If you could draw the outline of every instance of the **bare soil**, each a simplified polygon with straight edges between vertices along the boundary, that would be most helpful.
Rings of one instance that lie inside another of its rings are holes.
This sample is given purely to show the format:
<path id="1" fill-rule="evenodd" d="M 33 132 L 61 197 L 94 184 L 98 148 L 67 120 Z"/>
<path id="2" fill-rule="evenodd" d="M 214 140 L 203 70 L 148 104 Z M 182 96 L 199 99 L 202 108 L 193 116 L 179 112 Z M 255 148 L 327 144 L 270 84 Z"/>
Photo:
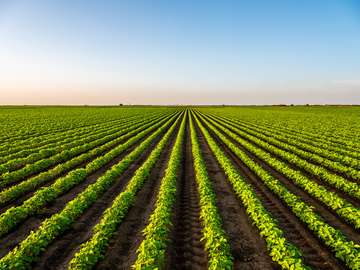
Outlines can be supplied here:
<path id="1" fill-rule="evenodd" d="M 177 181 L 178 194 L 174 203 L 171 229 L 165 253 L 165 269 L 207 269 L 209 265 L 208 259 L 209 253 L 205 249 L 205 240 L 201 241 L 203 237 L 203 225 L 200 216 L 201 208 L 199 202 L 198 184 L 196 180 L 190 135 L 189 123 L 187 123 Z M 260 237 L 259 231 L 248 217 L 245 207 L 237 196 L 223 170 L 217 161 L 198 125 L 194 122 L 199 143 L 217 199 L 217 206 L 228 241 L 234 264 L 233 269 L 255 270 L 282 269 L 279 265 L 271 259 L 264 239 Z M 179 130 L 180 122 L 171 136 L 153 169 L 144 183 L 126 217 L 119 225 L 110 245 L 94 269 L 130 269 L 137 259 L 136 251 L 143 240 L 143 229 L 148 225 L 150 216 L 154 211 L 159 188 L 167 166 Z M 343 262 L 336 258 L 333 252 L 310 231 L 291 211 L 287 205 L 267 188 L 259 177 L 248 168 L 209 128 L 211 135 L 233 164 L 246 183 L 250 184 L 269 213 L 276 219 L 288 242 L 299 248 L 303 253 L 304 263 L 314 269 L 348 269 Z M 167 130 L 165 130 L 93 205 L 88 208 L 71 228 L 54 240 L 41 255 L 40 260 L 32 265 L 32 269 L 67 269 L 68 264 L 78 251 L 83 243 L 90 239 L 93 233 L 93 228 L 101 219 L 105 210 L 112 205 L 113 200 L 123 191 L 135 172 L 147 159 Z M 131 152 L 150 135 L 148 135 L 84 181 L 65 194 L 57 198 L 38 214 L 27 219 L 0 239 L 0 258 L 7 254 L 29 235 L 30 231 L 38 229 L 42 221 L 54 214 L 61 212 L 65 205 Z M 343 232 L 347 239 L 360 243 L 360 236 L 358 231 L 296 185 L 290 180 L 229 138 L 234 143 L 249 156 L 306 203 L 315 207 L 314 211 L 328 223 Z M 33 194 L 32 192 L 0 208 L 0 214 L 12 206 L 19 205 Z M 335 192 L 352 202 L 356 206 L 360 206 L 359 202 L 325 184 L 326 188 Z M 323 184 L 319 179 L 306 172 L 300 170 L 306 176 L 316 182 Z M 296 166 L 288 164 L 292 168 L 299 170 Z"/>

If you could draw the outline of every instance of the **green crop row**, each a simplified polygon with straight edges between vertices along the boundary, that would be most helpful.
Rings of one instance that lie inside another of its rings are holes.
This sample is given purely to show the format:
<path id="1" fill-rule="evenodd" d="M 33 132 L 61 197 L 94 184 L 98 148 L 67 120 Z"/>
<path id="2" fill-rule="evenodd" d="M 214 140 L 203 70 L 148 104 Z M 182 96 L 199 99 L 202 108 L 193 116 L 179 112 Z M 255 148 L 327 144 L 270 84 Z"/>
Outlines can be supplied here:
<path id="1" fill-rule="evenodd" d="M 95 119 L 95 115 L 88 115 L 92 119 L 86 119 L 82 118 L 83 122 L 79 116 L 71 117 L 62 114 L 58 115 L 50 115 L 39 117 L 31 117 L 31 113 L 35 110 L 31 110 L 26 113 L 30 112 L 29 117 L 18 117 L 15 115 L 11 114 L 15 119 L 8 119 L 6 128 L 12 127 L 11 134 L 9 137 L 6 131 L 3 133 L 5 137 L 0 145 L 0 153 L 8 151 L 12 151 L 11 146 L 15 144 L 23 146 L 46 140 L 54 136 L 60 136 L 63 134 L 75 132 L 80 129 L 85 128 L 100 126 L 106 123 L 110 123 L 118 120 L 120 118 L 108 119 L 105 121 L 100 121 Z"/>
<path id="2" fill-rule="evenodd" d="M 301 149 L 334 161 L 339 162 L 344 165 L 351 167 L 358 170 L 360 169 L 360 163 L 358 159 L 360 158 L 360 153 L 352 151 L 346 151 L 336 147 L 330 147 L 326 144 L 315 141 L 311 139 L 305 139 L 300 136 L 285 134 L 285 133 L 274 130 L 267 129 L 263 127 L 257 127 L 252 124 L 251 126 L 246 124 L 237 122 L 235 126 L 239 127 L 246 132 L 254 135 L 263 139 L 272 137 L 282 142 L 285 142 L 287 147 L 289 147 L 289 145 L 293 145 Z M 315 156 L 315 158 L 310 160 L 321 164 L 324 161 Z M 236 123 L 230 120 L 223 117 L 217 117 L 223 121 L 229 122 Z M 308 157 L 306 153 L 304 153 L 304 157 Z"/>
<path id="3" fill-rule="evenodd" d="M 67 132 L 75 131 L 79 128 L 101 124 L 108 123 L 136 115 L 146 117 L 156 111 L 154 108 L 98 108 L 91 107 L 87 108 L 81 107 L 34 107 L 33 106 L 26 108 L 4 110 L 4 108 L 0 108 L 0 122 L 2 123 L 0 135 L 1 137 L 0 150 L 9 150 L 13 145 L 17 145 L 27 140 L 33 142 L 41 138 L 41 140 Z M 166 111 L 175 111 L 178 109 L 171 109 L 167 108 Z"/>
<path id="4" fill-rule="evenodd" d="M 143 183 L 158 160 L 161 153 L 169 139 L 180 119 L 180 116 L 164 136 L 157 146 L 152 152 L 150 156 L 138 170 L 137 170 L 124 191 L 118 195 L 114 201 L 112 206 L 105 211 L 102 219 L 93 229 L 94 233 L 89 241 L 83 244 L 82 247 L 69 264 L 69 269 L 91 269 L 102 256 L 102 254 L 105 250 L 114 234 L 117 227 L 122 221 L 126 217 L 127 213 L 135 200 L 136 194 L 141 187 Z"/>
<path id="5" fill-rule="evenodd" d="M 13 159 L 28 156 L 31 154 L 36 153 L 43 149 L 49 149 L 54 148 L 62 144 L 67 143 L 71 141 L 75 138 L 80 136 L 87 135 L 89 132 L 92 133 L 96 131 L 100 131 L 105 128 L 109 128 L 113 127 L 118 124 L 124 122 L 124 118 L 116 122 L 111 124 L 107 123 L 103 124 L 104 125 L 99 124 L 95 126 L 88 126 L 65 132 L 56 134 L 49 136 L 51 134 L 47 134 L 47 136 L 42 136 L 36 137 L 32 139 L 17 142 L 15 147 L 15 145 L 8 150 L 0 151 L 0 162 L 1 164 Z"/>
<path id="6" fill-rule="evenodd" d="M 206 240 L 205 248 L 209 253 L 209 269 L 215 270 L 220 269 L 231 269 L 232 262 L 233 258 L 230 252 L 230 247 L 227 242 L 228 240 L 222 227 L 222 221 L 216 206 L 216 196 L 213 191 L 212 184 L 208 177 L 207 170 L 199 145 L 192 118 L 190 115 L 190 125 L 192 148 L 192 152 L 194 160 L 194 165 L 196 173 L 196 180 L 198 184 L 198 191 L 200 198 L 200 204 L 201 208 L 200 217 L 203 221 L 204 228 L 202 231 L 204 236 L 201 240 Z"/>
<path id="7" fill-rule="evenodd" d="M 241 130 L 231 125 L 229 125 L 227 120 L 222 119 L 221 122 L 228 127 L 235 130 L 238 134 L 247 138 L 253 141 L 255 140 L 262 141 L 255 138 L 254 136 L 293 153 L 295 154 L 289 154 L 275 147 L 266 144 L 267 149 L 282 157 L 287 159 L 290 163 L 296 164 L 300 167 L 321 178 L 325 178 L 322 180 L 331 179 L 331 174 L 324 169 L 314 165 L 310 164 L 295 155 L 298 155 L 310 161 L 321 165 L 339 173 L 342 173 L 355 180 L 360 181 L 360 171 L 356 170 L 360 167 L 360 162 L 354 159 L 348 157 L 341 159 L 349 161 L 349 166 L 351 165 L 355 168 L 344 166 L 339 162 L 335 162 L 311 152 L 308 152 L 278 140 L 279 135 L 275 138 L 271 138 L 270 133 L 265 135 L 253 130 L 248 129 L 243 127 Z M 339 176 L 335 181 L 329 181 L 335 183 L 341 180 L 344 186 L 348 181 Z M 292 144 L 296 144 L 298 147 L 305 144 L 298 142 L 294 140 L 289 140 Z M 322 149 L 314 147 L 316 152 L 322 152 Z"/>
<path id="8" fill-rule="evenodd" d="M 10 171 L 13 171 L 25 167 L 21 173 L 18 173 L 18 175 L 24 175 L 24 172 L 32 171 L 36 168 L 46 168 L 53 165 L 55 161 L 55 163 L 65 161 L 74 155 L 70 153 L 72 148 L 76 147 L 90 143 L 95 140 L 102 138 L 106 135 L 110 135 L 119 132 L 119 126 L 117 126 L 112 129 L 102 129 L 100 133 L 100 131 L 96 131 L 89 133 L 84 139 L 80 134 L 79 137 L 76 133 L 76 137 L 67 141 L 67 143 L 64 142 L 56 147 L 49 149 L 43 149 L 38 152 L 22 158 L 18 158 L 10 160 L 6 163 L 0 165 L 0 174 L 3 174 L 1 179 L 12 178 L 8 175 L 14 173 Z"/>
<path id="9" fill-rule="evenodd" d="M 325 181 L 337 188 L 343 191 L 349 195 L 360 199 L 360 188 L 357 184 L 347 180 L 340 176 L 335 174 L 330 173 L 325 169 L 316 165 L 311 164 L 295 155 L 282 150 L 275 147 L 262 140 L 255 137 L 229 124 L 225 120 L 220 122 L 221 124 L 233 130 L 238 134 L 257 144 L 263 148 L 275 154 L 293 164 L 301 168 L 306 170 L 312 174 Z M 352 176 L 353 179 L 360 179 L 360 172 L 355 170 L 351 168 L 345 167 L 338 163 L 335 163 L 320 157 L 320 161 L 319 159 L 318 162 L 337 171 L 348 174 L 348 176 Z M 270 139 L 265 136 L 261 136 L 261 138 L 266 140 L 281 147 L 297 153 L 295 147 L 289 146 L 283 143 Z M 312 161 L 313 154 L 302 151 L 304 156 L 308 156 L 311 161 Z"/>
<path id="10" fill-rule="evenodd" d="M 260 231 L 260 236 L 265 237 L 268 249 L 273 260 L 279 263 L 283 269 L 310 269 L 302 263 L 302 252 L 285 240 L 283 233 L 278 227 L 277 221 L 271 217 L 270 213 L 266 211 L 263 205 L 251 187 L 247 184 L 245 182 L 236 170 L 224 153 L 216 143 L 205 128 L 195 116 L 195 118 L 207 141 L 216 158 L 230 181 L 237 195 L 239 196 L 246 208 L 246 212 Z"/>
<path id="11" fill-rule="evenodd" d="M 47 115 L 47 117 L 42 116 L 36 117 L 30 114 L 37 110 L 28 110 L 24 117 L 18 117 L 18 115 L 10 114 L 10 117 L 6 119 L 6 118 L 1 122 L 6 123 L 5 129 L 3 129 L 1 141 L 0 146 L 1 151 L 5 150 L 9 150 L 13 144 L 20 144 L 28 140 L 34 141 L 34 138 L 40 138 L 42 139 L 49 138 L 53 135 L 59 133 L 67 132 L 91 125 L 95 123 L 94 119 L 85 122 L 77 121 L 77 123 L 72 122 L 70 123 L 64 122 L 67 124 L 60 123 L 62 124 L 56 123 L 59 119 L 52 118 Z M 60 120 L 70 120 L 65 116 L 60 118 Z M 74 121 L 74 118 L 70 119 Z M 26 115 L 29 114 L 29 117 Z"/>
<path id="12" fill-rule="evenodd" d="M 71 172 L 65 177 L 57 179 L 54 184 L 48 187 L 45 187 L 37 191 L 32 197 L 27 200 L 20 206 L 10 208 L 4 213 L 0 215 L 0 236 L 6 233 L 17 224 L 29 216 L 34 214 L 41 209 L 48 203 L 52 201 L 75 185 L 81 183 L 89 175 L 102 167 L 124 151 L 126 149 L 135 143 L 147 134 L 167 120 L 165 119 L 143 131 L 136 130 L 132 132 L 132 135 L 136 134 L 136 136 L 132 137 L 125 143 L 117 147 L 106 154 L 96 159 L 87 165 L 85 169 L 81 168 Z M 166 126 L 177 116 L 174 116 L 164 125 Z"/>
<path id="13" fill-rule="evenodd" d="M 81 136 L 89 136 L 90 134 L 99 133 L 103 132 L 103 130 L 107 130 L 116 132 L 115 128 L 119 129 L 128 123 L 144 120 L 144 117 L 138 117 L 130 117 L 110 122 L 112 123 L 99 124 L 80 128 L 59 134 L 54 135 L 48 138 L 37 137 L 32 140 L 23 141 L 16 144 L 16 147 L 13 147 L 7 151 L 0 152 L 0 164 L 2 164 L 12 160 L 25 157 L 30 155 L 35 154 L 43 150 L 55 148 L 57 147 L 73 141 Z M 35 158 L 30 161 L 34 162 Z"/>
<path id="14" fill-rule="evenodd" d="M 358 142 L 353 142 L 354 136 L 353 136 L 344 140 L 344 136 L 338 136 L 334 138 L 330 135 L 333 135 L 334 131 L 338 131 L 342 129 L 348 131 L 350 126 L 343 128 L 343 123 L 341 123 L 341 129 L 337 128 L 333 128 L 330 133 L 326 132 L 322 127 L 332 124 L 327 121 L 324 121 L 325 125 L 322 125 L 317 128 L 320 130 L 310 132 L 307 124 L 303 127 L 300 126 L 300 122 L 297 121 L 302 119 L 302 114 L 296 114 L 294 126 L 290 127 L 287 127 L 288 122 L 281 122 L 283 115 L 278 115 L 271 119 L 271 113 L 261 116 L 269 121 L 266 124 L 262 121 L 256 121 L 256 118 L 250 120 L 246 119 L 247 121 L 236 119 L 233 114 L 226 118 L 230 118 L 237 122 L 243 123 L 248 126 L 253 126 L 256 128 L 260 127 L 265 128 L 271 132 L 275 132 L 286 135 L 290 135 L 297 140 L 305 140 L 306 143 L 311 143 L 316 146 L 319 146 L 323 148 L 328 148 L 329 150 L 340 151 L 345 151 L 344 155 L 352 156 L 355 158 L 359 158 L 360 152 L 360 148 Z M 305 118 L 306 123 L 309 123 L 309 118 Z M 256 125 L 253 123 L 257 123 Z"/>
<path id="15" fill-rule="evenodd" d="M 139 254 L 136 262 L 132 267 L 135 269 L 159 269 L 164 267 L 164 257 L 165 249 L 167 246 L 166 242 L 168 241 L 168 233 L 172 225 L 170 221 L 171 212 L 177 191 L 176 181 L 177 179 L 177 173 L 181 157 L 181 150 L 184 137 L 187 114 L 187 112 L 182 121 L 178 135 L 170 157 L 164 178 L 162 179 L 155 210 L 151 216 L 149 225 L 143 230 L 145 238 L 139 247 L 137 251 Z"/>
<path id="16" fill-rule="evenodd" d="M 213 126 L 203 118 L 202 119 L 207 125 L 225 144 L 232 151 L 255 173 L 262 179 L 266 186 L 268 186 L 280 199 L 284 200 L 287 204 L 300 220 L 304 222 L 327 246 L 331 247 L 336 257 L 344 261 L 350 269 L 360 269 L 360 258 L 359 245 L 355 244 L 351 241 L 347 241 L 345 236 L 342 233 L 323 221 L 323 218 L 315 214 L 312 209 L 313 207 L 306 205 L 301 199 L 301 198 L 295 195 L 285 188 L 278 180 L 274 178 L 258 164 L 251 159 L 242 151 L 237 147 Z"/>
<path id="17" fill-rule="evenodd" d="M 338 175 L 330 173 L 326 169 L 316 165 L 314 165 L 302 159 L 295 155 L 299 155 L 312 162 L 316 162 L 337 172 L 346 174 L 349 177 L 358 181 L 360 180 L 360 172 L 352 168 L 344 166 L 340 163 L 331 161 L 311 153 L 300 150 L 293 146 L 290 146 L 284 143 L 271 139 L 266 136 L 257 136 L 266 140 L 272 144 L 292 152 L 295 154 L 290 153 L 277 148 L 257 138 L 228 125 L 223 122 L 224 125 L 236 131 L 240 135 L 256 143 L 265 149 L 273 153 L 295 165 L 307 171 L 337 188 L 356 198 L 360 198 L 360 187 L 356 184 Z"/>
<path id="18" fill-rule="evenodd" d="M 70 225 L 75 222 L 78 217 L 103 194 L 105 190 L 109 188 L 114 181 L 122 174 L 124 170 L 128 168 L 135 160 L 170 124 L 176 116 L 174 116 L 143 142 L 132 152 L 128 155 L 120 162 L 107 171 L 104 176 L 97 179 L 96 183 L 90 185 L 72 201 L 68 202 L 63 210 L 58 214 L 56 214 L 45 220 L 36 232 L 31 232 L 30 235 L 13 250 L 0 260 L 0 269 L 28 269 L 31 263 L 37 259 L 41 251 L 44 251 L 46 246 L 51 243 L 54 238 L 69 228 Z M 80 177 L 86 172 L 78 172 L 78 176 Z"/>
<path id="19" fill-rule="evenodd" d="M 117 134 L 113 140 L 107 143 L 107 141 L 115 136 L 107 136 L 94 142 L 90 144 L 78 147 L 72 150 L 76 151 L 77 149 L 84 150 L 90 149 L 95 146 L 102 145 L 90 151 L 65 162 L 48 171 L 42 173 L 8 189 L 3 190 L 0 194 L 0 205 L 1 205 L 24 194 L 49 181 L 53 179 L 59 175 L 89 160 L 99 154 L 115 146 L 122 141 L 153 125 L 156 121 L 160 121 L 161 119 L 156 118 L 154 119 L 148 119 L 135 125 L 128 125 L 131 127 L 123 127 L 123 130 Z M 145 126 L 144 122 L 148 122 Z M 125 133 L 127 135 L 120 136 Z"/>
<path id="20" fill-rule="evenodd" d="M 222 130 L 228 135 L 248 150 L 257 156 L 279 172 L 286 176 L 312 196 L 323 203 L 340 216 L 347 221 L 353 224 L 356 228 L 360 228 L 360 210 L 333 192 L 327 191 L 325 187 L 321 186 L 305 177 L 301 172 L 294 170 L 282 162 L 273 157 L 268 153 L 256 147 L 242 139 L 235 134 L 224 127 L 213 121 L 212 122 L 213 124 Z M 344 185 L 340 187 L 347 193 L 352 194 L 359 193 L 359 189 L 357 185 L 350 182 L 348 186 Z M 254 139 L 253 141 L 265 148 L 275 148 L 270 145 L 263 143 L 258 139 Z M 335 178 L 342 178 L 333 175 L 329 174 L 329 177 Z M 339 186 L 346 181 L 344 178 L 342 183 L 339 179 Z M 320 167 L 318 171 L 322 171 Z M 309 166 L 315 166 L 310 164 L 309 164 Z M 279 150 L 275 153 L 278 154 Z M 291 157 L 291 154 L 287 154 Z"/>
<path id="21" fill-rule="evenodd" d="M 67 149 L 53 156 L 43 159 L 31 164 L 27 164 L 26 166 L 21 169 L 11 172 L 4 173 L 0 177 L 0 186 L 4 186 L 7 184 L 11 184 L 23 179 L 31 175 L 42 171 L 61 162 L 67 161 L 71 158 L 88 150 L 98 145 L 96 138 L 100 138 L 106 136 L 109 140 L 117 137 L 119 134 L 107 135 L 109 131 L 104 131 L 103 133 L 84 139 L 82 139 L 72 143 L 74 147 L 71 149 Z"/>

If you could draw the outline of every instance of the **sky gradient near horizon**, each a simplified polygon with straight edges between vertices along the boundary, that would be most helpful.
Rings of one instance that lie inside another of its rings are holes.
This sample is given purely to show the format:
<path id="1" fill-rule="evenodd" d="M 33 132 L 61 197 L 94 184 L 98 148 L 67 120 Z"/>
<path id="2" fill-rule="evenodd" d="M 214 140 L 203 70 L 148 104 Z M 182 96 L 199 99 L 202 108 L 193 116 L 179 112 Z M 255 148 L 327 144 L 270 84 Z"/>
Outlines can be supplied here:
<path id="1" fill-rule="evenodd" d="M 46 105 L 67 104 L 71 105 L 152 104 L 156 105 L 167 104 L 226 104 L 230 105 L 295 104 L 360 104 L 360 0 L 251 0 L 212 1 L 194 0 L 178 1 L 162 0 L 110 1 L 58 0 L 0 0 L 0 105 Z"/>

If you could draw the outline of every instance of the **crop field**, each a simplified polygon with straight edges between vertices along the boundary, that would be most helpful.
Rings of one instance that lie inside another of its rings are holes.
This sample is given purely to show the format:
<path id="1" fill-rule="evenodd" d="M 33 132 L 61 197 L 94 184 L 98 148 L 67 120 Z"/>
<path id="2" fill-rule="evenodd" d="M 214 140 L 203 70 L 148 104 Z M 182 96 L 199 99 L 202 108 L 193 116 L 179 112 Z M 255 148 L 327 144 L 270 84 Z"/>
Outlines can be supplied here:
<path id="1" fill-rule="evenodd" d="M 104 106 L 62 107 L 8 106 L 0 109 L 0 269 L 264 269 L 360 269 L 360 107 L 295 106 L 283 107 L 186 107 Z"/>

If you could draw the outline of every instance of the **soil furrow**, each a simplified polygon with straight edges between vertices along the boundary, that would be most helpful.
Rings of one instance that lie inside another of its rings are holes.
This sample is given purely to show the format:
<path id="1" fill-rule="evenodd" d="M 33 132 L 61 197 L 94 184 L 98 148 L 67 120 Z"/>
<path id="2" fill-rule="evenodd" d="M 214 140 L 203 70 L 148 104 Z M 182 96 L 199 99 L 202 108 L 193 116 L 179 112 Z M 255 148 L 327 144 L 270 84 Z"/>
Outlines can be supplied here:
<path id="1" fill-rule="evenodd" d="M 150 174 L 137 194 L 134 204 L 129 211 L 125 219 L 120 223 L 112 242 L 104 255 L 104 258 L 100 260 L 94 269 L 130 269 L 137 259 L 138 255 L 136 251 L 143 240 L 143 229 L 148 225 L 150 216 L 154 210 L 158 192 L 162 179 L 165 175 L 166 168 L 171 155 L 172 149 L 175 143 L 180 124 L 179 123 L 170 138 Z"/>
<path id="2" fill-rule="evenodd" d="M 322 180 L 318 177 L 312 174 L 306 170 L 301 168 L 296 165 L 291 163 L 279 156 L 275 154 L 248 140 L 246 140 L 250 143 L 254 146 L 268 153 L 274 158 L 284 163 L 289 167 L 297 171 L 299 171 L 307 178 L 316 183 L 325 187 L 329 192 L 333 192 L 335 193 L 345 200 L 350 203 L 355 207 L 360 208 L 360 199 L 355 198 L 338 189 L 337 188 Z M 338 175 L 343 177 L 343 176 L 337 173 L 331 171 L 326 168 L 324 169 L 328 170 L 331 174 Z M 240 137 L 245 140 L 247 139 L 246 138 L 239 136 Z M 310 163 L 319 166 L 318 164 L 315 164 L 308 161 Z M 355 181 L 348 179 L 351 182 L 355 182 Z"/>
<path id="3" fill-rule="evenodd" d="M 200 218 L 200 210 L 198 187 L 196 180 L 192 154 L 190 131 L 189 123 L 187 123 L 184 136 L 185 136 L 182 152 L 181 163 L 179 168 L 177 185 L 178 193 L 175 200 L 174 209 L 174 214 L 172 222 L 173 226 L 171 229 L 169 236 L 171 240 L 165 252 L 166 256 L 165 263 L 165 269 L 208 269 L 208 262 L 207 258 L 208 254 L 205 250 L 205 241 L 200 241 L 203 236 L 202 230 L 203 230 L 202 220 Z"/>
<path id="4" fill-rule="evenodd" d="M 360 244 L 360 236 L 354 226 L 343 219 L 337 214 L 330 209 L 323 203 L 314 198 L 306 192 L 300 187 L 296 185 L 284 175 L 276 170 L 247 150 L 239 144 L 229 137 L 228 137 L 231 141 L 255 161 L 258 163 L 274 177 L 280 181 L 287 189 L 296 195 L 302 198 L 302 199 L 306 204 L 311 205 L 315 207 L 314 212 L 324 218 L 325 222 L 337 229 L 341 230 L 341 231 L 349 241 L 353 241 L 355 243 Z M 320 185 L 323 185 L 328 191 L 332 191 L 340 196 L 350 203 L 352 203 L 355 207 L 360 208 L 360 204 L 357 199 L 354 198 L 324 182 L 320 180 L 306 171 L 290 163 L 285 161 L 276 155 L 273 154 L 260 147 L 260 146 L 250 141 L 247 141 L 254 146 L 267 152 L 273 157 L 283 162 L 290 167 L 295 170 L 301 171 L 305 177 L 306 177 Z M 240 136 L 238 136 L 245 140 L 247 139 Z M 226 135 L 225 133 L 222 134 Z"/>
<path id="5" fill-rule="evenodd" d="M 86 189 L 90 185 L 96 182 L 97 179 L 105 174 L 111 167 L 119 162 L 130 153 L 153 133 L 152 131 L 141 139 L 99 170 L 86 178 L 85 181 L 74 187 L 66 193 L 56 199 L 52 202 L 36 216 L 32 216 L 14 228 L 6 235 L 0 239 L 0 257 L 2 257 L 12 250 L 17 245 L 24 240 L 25 240 L 31 231 L 36 231 L 44 220 L 54 214 L 61 212 L 67 203 L 77 197 L 77 195 Z M 124 175 L 131 175 L 137 168 L 144 161 L 154 148 L 168 129 L 162 132 L 159 136 L 144 152 L 123 174 L 114 184 L 110 189 L 104 193 L 103 197 L 99 198 L 99 202 L 104 200 L 102 198 L 108 193 L 112 194 L 109 190 L 114 190 L 114 197 L 121 187 L 116 187 L 119 185 L 123 186 L 128 179 Z M 85 211 L 84 216 L 92 217 L 92 214 L 96 216 L 103 213 L 101 212 L 97 213 L 98 210 L 93 213 L 87 214 L 92 211 L 90 209 L 96 209 L 92 207 L 99 203 L 96 203 L 89 209 Z M 49 249 L 53 248 L 58 245 L 58 241 L 54 241 L 54 244 L 49 245 Z M 105 206 L 113 201 L 107 202 L 105 201 L 100 204 Z M 82 235 L 82 232 L 78 232 L 73 235 Z M 59 238 L 66 237 L 67 233 Z"/>
<path id="6" fill-rule="evenodd" d="M 351 182 L 357 183 L 360 181 L 355 180 L 348 176 L 344 173 L 337 172 L 327 167 L 323 167 L 331 174 L 336 175 L 342 177 L 347 180 Z M 311 161 L 308 159 L 289 151 L 282 148 L 268 141 L 265 142 L 268 143 L 268 144 L 278 148 L 284 151 L 286 151 L 296 155 L 300 158 L 306 160 L 307 163 L 317 166 L 322 167 L 321 164 Z M 288 164 L 288 166 L 294 166 L 299 170 L 303 171 L 308 174 L 310 174 L 309 172 L 303 169 L 297 167 L 297 166 L 285 161 L 281 158 L 274 154 L 271 154 L 275 157 L 282 160 L 282 161 Z M 242 130 L 243 132 L 247 132 L 243 130 L 242 129 L 242 127 L 237 125 L 232 122 L 227 123 L 231 126 Z M 247 141 L 250 143 L 254 144 L 252 141 L 238 134 L 238 136 Z M 308 150 L 304 150 L 294 145 L 294 147 L 296 147 L 301 150 L 317 155 L 316 153 L 314 153 Z M 261 132 L 262 131 L 256 130 L 255 131 L 264 135 L 266 135 Z M 259 139 L 264 140 L 252 134 L 249 135 L 251 135 L 258 138 Z M 216 122 L 220 124 L 222 122 L 217 120 Z M 282 143 L 286 143 L 287 142 L 282 142 L 283 141 L 276 139 Z M 322 157 L 321 155 L 318 155 L 319 156 L 325 159 L 327 159 L 326 157 Z M 236 133 L 232 128 L 229 129 Z M 350 167 L 351 166 L 343 165 L 346 167 Z M 268 151 L 262 148 L 260 148 L 266 151 Z M 272 138 L 275 139 L 277 138 Z M 335 162 L 337 161 L 332 161 Z"/>
<path id="7" fill-rule="evenodd" d="M 33 269 L 67 269 L 68 264 L 74 256 L 77 251 L 79 251 L 80 245 L 90 239 L 93 233 L 92 228 L 102 219 L 104 211 L 111 206 L 113 201 L 121 192 L 125 190 L 126 186 L 131 179 L 135 171 L 144 163 L 151 153 L 156 147 L 158 143 L 170 127 L 170 124 L 151 144 L 129 167 L 115 182 L 110 188 L 106 190 L 102 196 L 88 209 L 87 209 L 72 227 L 49 246 L 46 251 L 42 254 L 40 261 L 35 264 L 34 265 Z M 63 203 L 64 205 L 69 201 L 76 197 L 78 193 L 82 192 L 87 187 L 84 187 L 81 191 L 72 196 L 69 194 L 70 198 L 66 196 L 59 202 L 54 202 L 53 205 L 56 206 Z M 98 171 L 103 174 L 93 178 L 94 182 L 106 172 L 111 167 L 103 168 Z M 48 208 L 46 212 L 50 215 L 55 213 L 55 209 Z M 125 156 L 133 151 L 128 149 Z M 141 142 L 136 144 L 141 145 Z"/>
<path id="8" fill-rule="evenodd" d="M 252 187 L 267 211 L 271 213 L 272 217 L 278 220 L 279 227 L 284 233 L 285 238 L 291 243 L 303 252 L 304 263 L 315 269 L 347 269 L 343 262 L 336 258 L 328 247 L 327 247 L 306 227 L 292 212 L 285 203 L 274 194 L 270 189 L 266 187 L 262 181 L 218 138 L 214 132 L 208 129 L 214 139 L 230 159 L 240 174 L 248 184 Z M 281 182 L 289 183 L 290 181 L 282 175 L 276 172 L 262 161 L 227 136 L 227 138 L 240 148 L 243 151 L 252 159 L 259 164 L 266 170 L 270 172 L 273 176 Z M 288 189 L 296 195 L 300 195 L 294 191 L 300 191 L 296 186 L 295 190 Z M 301 194 L 303 201 L 308 204 L 313 205 L 303 198 L 303 194 Z M 314 211 L 318 214 L 322 216 L 323 211 Z"/>
<path id="9" fill-rule="evenodd" d="M 58 179 L 64 177 L 69 173 L 77 169 L 84 168 L 93 161 L 97 158 L 105 155 L 120 145 L 125 143 L 136 135 L 135 135 L 117 144 L 109 149 L 102 152 L 91 158 L 90 160 L 83 162 L 75 167 L 66 171 L 58 176 L 54 179 L 36 188 L 36 190 L 29 192 L 14 200 L 4 204 L 0 209 L 0 214 L 4 212 L 11 207 L 18 206 L 22 205 L 24 201 L 33 196 L 36 191 L 41 188 L 51 186 Z M 117 162 L 115 160 L 100 169 L 104 173 L 107 171 L 106 167 L 110 164 L 115 164 L 125 156 L 132 151 L 147 138 L 152 134 L 148 134 L 143 138 L 135 145 L 131 146 L 127 152 L 126 150 L 126 154 L 123 153 L 116 158 Z M 47 170 L 50 170 L 61 164 L 64 164 L 65 162 L 54 165 Z M 28 179 L 38 175 L 36 174 L 24 180 L 25 181 Z M 91 151 L 91 149 L 88 151 L 80 154 L 75 157 L 88 152 Z"/>
<path id="10" fill-rule="evenodd" d="M 258 229 L 252 225 L 252 223 L 246 212 L 246 208 L 242 204 L 241 199 L 238 198 L 224 172 L 213 154 L 197 124 L 194 125 L 197 133 L 199 144 L 202 151 L 206 166 L 208 170 L 209 179 L 213 182 L 213 189 L 218 200 L 217 205 L 222 220 L 223 228 L 226 232 L 228 238 L 228 242 L 231 248 L 230 252 L 234 258 L 234 265 L 233 269 L 281 269 L 281 267 L 271 259 L 267 250 L 265 240 L 261 238 Z"/>
<path id="11" fill-rule="evenodd" d="M 319 177 L 312 174 L 306 170 L 297 166 L 297 165 L 293 164 L 279 156 L 262 147 L 248 139 L 236 133 L 237 132 L 230 128 L 228 129 L 235 133 L 239 136 L 239 137 L 256 147 L 268 153 L 274 158 L 284 163 L 291 168 L 295 170 L 299 171 L 306 177 L 312 181 L 320 185 L 324 186 L 327 190 L 335 193 L 346 200 L 347 201 L 355 206 L 355 207 L 360 208 L 360 199 L 355 198 L 349 195 L 333 186 L 322 180 Z M 355 182 L 356 184 L 356 181 L 345 176 L 344 175 L 325 168 L 329 173 L 340 176 L 351 182 Z M 319 164 L 314 163 L 307 160 L 308 163 L 311 164 L 321 167 Z M 277 146 L 272 144 L 268 142 L 268 144 L 273 145 L 274 147 L 278 147 Z M 217 121 L 217 124 L 218 122 L 221 126 L 221 122 Z"/>
<path id="12" fill-rule="evenodd" d="M 20 205 L 27 199 L 33 195 L 39 188 L 49 186 L 55 182 L 58 179 L 65 176 L 70 172 L 77 169 L 81 168 L 85 168 L 87 164 L 91 163 L 95 159 L 106 154 L 115 148 L 137 135 L 133 135 L 133 136 L 120 142 L 114 146 L 96 155 L 87 161 L 83 162 L 75 167 L 66 171 L 59 175 L 53 180 L 51 180 L 40 186 L 36 188 L 36 190 L 28 192 L 20 197 L 13 200 L 4 204 L 0 208 L 0 214 L 4 212 L 9 208 Z M 0 189 L 2 190 L 8 189 L 20 183 L 37 176 L 42 173 L 53 169 L 59 165 L 63 164 L 69 161 L 68 159 L 67 161 L 61 162 L 54 165 L 38 173 L 31 175 L 20 181 L 6 186 Z M 106 142 L 74 156 L 70 159 L 73 159 L 79 156 L 87 153 L 113 140 Z M 145 139 L 149 136 L 148 134 Z"/>

